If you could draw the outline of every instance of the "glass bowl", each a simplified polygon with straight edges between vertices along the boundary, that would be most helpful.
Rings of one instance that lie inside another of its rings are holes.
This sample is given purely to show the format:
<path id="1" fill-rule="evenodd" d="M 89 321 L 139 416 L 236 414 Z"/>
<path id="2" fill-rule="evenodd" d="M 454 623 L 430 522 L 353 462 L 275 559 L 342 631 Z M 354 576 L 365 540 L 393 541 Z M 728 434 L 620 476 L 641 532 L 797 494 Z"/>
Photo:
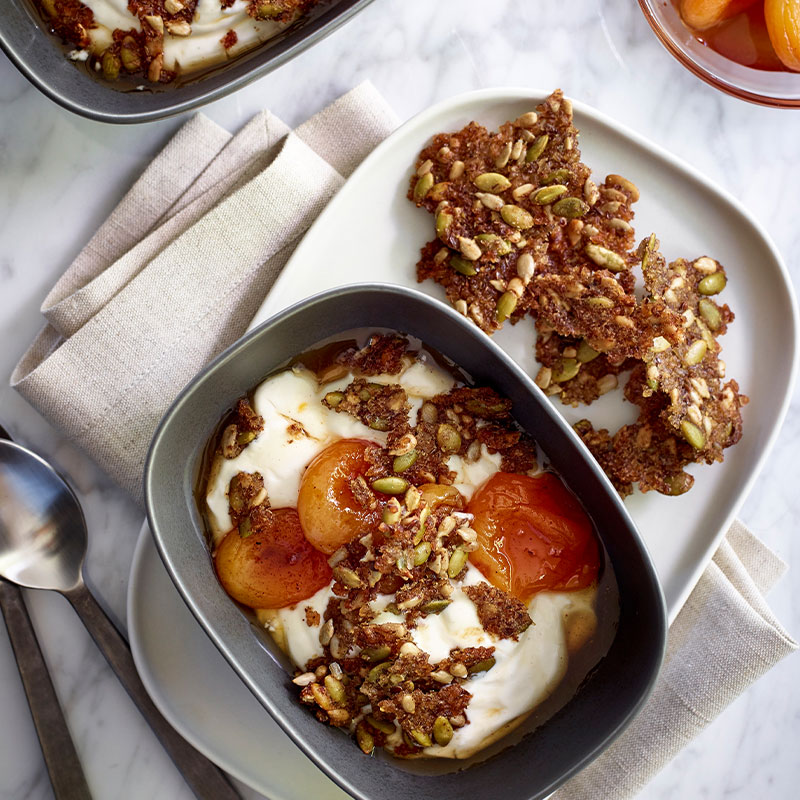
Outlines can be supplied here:
<path id="1" fill-rule="evenodd" d="M 639 0 L 639 4 L 647 20 L 661 42 L 673 56 L 695 75 L 712 86 L 737 98 L 767 106 L 785 108 L 800 108 L 800 73 L 767 71 L 749 68 L 729 59 L 700 43 L 682 21 L 679 12 L 671 0 Z"/>

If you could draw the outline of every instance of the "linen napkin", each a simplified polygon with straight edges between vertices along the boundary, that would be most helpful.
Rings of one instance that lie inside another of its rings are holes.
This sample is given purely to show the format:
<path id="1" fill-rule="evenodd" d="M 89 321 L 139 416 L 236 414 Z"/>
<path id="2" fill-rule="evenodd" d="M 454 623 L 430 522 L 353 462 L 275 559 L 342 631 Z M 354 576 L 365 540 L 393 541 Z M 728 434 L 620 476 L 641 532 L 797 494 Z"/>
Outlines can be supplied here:
<path id="1" fill-rule="evenodd" d="M 234 136 L 200 114 L 185 124 L 146 170 L 47 296 L 41 309 L 48 322 L 12 373 L 11 384 L 56 427 L 70 436 L 141 503 L 142 473 L 147 447 L 159 419 L 181 389 L 201 367 L 243 334 L 302 234 L 356 166 L 398 124 L 395 115 L 369 83 L 357 87 L 293 131 L 267 110 L 257 115 Z M 558 800 L 631 797 L 738 694 L 797 646 L 771 613 L 762 596 L 785 569 L 783 564 L 741 524 L 735 523 L 671 629 L 666 663 L 653 697 L 625 734 L 601 757 L 557 793 Z"/>

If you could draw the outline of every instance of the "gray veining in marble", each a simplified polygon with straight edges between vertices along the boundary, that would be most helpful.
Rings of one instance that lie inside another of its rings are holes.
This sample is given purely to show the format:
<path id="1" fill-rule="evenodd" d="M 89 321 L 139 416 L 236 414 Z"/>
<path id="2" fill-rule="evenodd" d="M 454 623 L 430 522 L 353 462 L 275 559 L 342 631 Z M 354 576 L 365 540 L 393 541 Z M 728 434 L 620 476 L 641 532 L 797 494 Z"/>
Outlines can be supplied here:
<path id="1" fill-rule="evenodd" d="M 719 94 L 686 72 L 658 43 L 632 0 L 493 0 L 377 0 L 362 15 L 301 57 L 242 91 L 205 109 L 206 114 L 233 131 L 266 106 L 290 124 L 297 124 L 361 80 L 370 79 L 404 119 L 448 95 L 483 87 L 513 85 L 547 89 L 558 86 L 674 152 L 738 197 L 768 231 L 784 255 L 795 282 L 800 276 L 800 199 L 800 112 L 759 108 Z M 91 536 L 87 573 L 115 619 L 124 622 L 128 573 L 142 514 L 85 456 L 57 434 L 7 386 L 8 375 L 42 323 L 38 308 L 53 283 L 135 178 L 181 123 L 179 118 L 145 126 L 111 127 L 73 117 L 36 92 L 0 55 L 0 419 L 14 435 L 53 460 L 71 478 L 84 505 Z M 129 800 L 136 798 L 189 799 L 190 793 L 62 598 L 28 591 L 29 606 L 92 789 L 98 798 Z M 800 778 L 800 699 L 797 658 L 788 658 L 737 700 L 641 793 L 642 800 L 794 798 Z M 790 415 L 775 450 L 740 515 L 793 569 L 768 597 L 774 612 L 793 634 L 800 632 L 800 493 L 797 489 L 796 453 L 800 447 L 800 397 L 795 393 Z M 45 800 L 52 795 L 4 627 L 0 629 L 0 800 Z"/>

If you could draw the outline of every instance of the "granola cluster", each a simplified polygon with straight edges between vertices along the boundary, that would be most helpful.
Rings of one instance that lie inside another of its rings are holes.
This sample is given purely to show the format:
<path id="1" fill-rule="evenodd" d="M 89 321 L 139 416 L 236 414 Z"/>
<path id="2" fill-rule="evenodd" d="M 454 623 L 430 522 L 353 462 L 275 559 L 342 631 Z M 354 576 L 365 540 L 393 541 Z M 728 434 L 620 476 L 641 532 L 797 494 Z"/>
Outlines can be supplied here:
<path id="1" fill-rule="evenodd" d="M 537 331 L 536 354 L 541 366 L 535 381 L 549 395 L 558 394 L 566 405 L 588 404 L 618 386 L 619 375 L 630 373 L 624 396 L 640 408 L 639 420 L 612 435 L 583 419 L 577 429 L 620 492 L 655 490 L 676 495 L 689 489 L 694 479 L 683 470 L 689 463 L 723 461 L 723 451 L 741 438 L 741 406 L 747 402 L 734 380 L 723 383 L 725 368 L 718 340 L 734 317 L 729 308 L 710 299 L 726 286 L 725 268 L 709 257 L 665 263 L 654 234 L 637 246 L 632 222 L 639 191 L 633 183 L 618 174 L 596 183 L 581 158 L 570 102 L 558 90 L 535 109 L 491 132 L 474 122 L 454 134 L 440 134 L 420 153 L 408 192 L 409 199 L 435 216 L 436 239 L 423 246 L 417 268 L 418 280 L 432 279 L 441 284 L 454 307 L 491 335 L 509 318 L 512 324 L 528 314 L 534 317 Z M 642 271 L 645 293 L 636 294 L 636 269 Z"/>

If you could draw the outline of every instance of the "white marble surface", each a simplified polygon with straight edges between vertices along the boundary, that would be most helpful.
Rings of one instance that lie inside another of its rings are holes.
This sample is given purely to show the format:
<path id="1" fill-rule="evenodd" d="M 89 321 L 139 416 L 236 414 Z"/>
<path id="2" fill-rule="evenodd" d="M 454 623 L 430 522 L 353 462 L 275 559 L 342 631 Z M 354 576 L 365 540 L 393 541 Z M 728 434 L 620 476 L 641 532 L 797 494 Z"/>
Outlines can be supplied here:
<path id="1" fill-rule="evenodd" d="M 800 277 L 800 227 L 797 222 L 800 175 L 800 113 L 759 108 L 721 95 L 691 76 L 661 48 L 632 0 L 493 0 L 378 0 L 358 18 L 296 60 L 244 90 L 205 109 L 210 117 L 234 131 L 259 109 L 266 106 L 294 125 L 363 79 L 371 79 L 403 119 L 450 94 L 481 87 L 517 85 L 548 89 L 556 86 L 611 115 L 685 159 L 741 199 L 773 236 L 796 280 Z M 72 116 L 41 96 L 0 56 L 0 419 L 13 435 L 53 460 L 72 480 L 83 503 L 90 531 L 89 579 L 117 620 L 124 622 L 128 573 L 142 514 L 134 504 L 6 385 L 11 370 L 41 325 L 39 307 L 48 290 L 131 182 L 181 123 L 180 118 L 132 128 L 105 126 Z M 121 689 L 65 601 L 58 596 L 27 591 L 27 600 L 94 795 L 99 798 L 188 798 L 191 794 Z M 641 793 L 641 799 L 796 797 L 800 770 L 800 694 L 797 690 L 800 661 L 788 658 L 742 696 Z M 776 449 L 740 516 L 794 568 L 768 598 L 777 615 L 794 635 L 800 634 L 800 495 L 796 486 L 796 452 L 800 444 L 800 399 L 797 394 Z M 0 624 L 0 799 L 44 800 L 52 795 L 4 627 Z"/>

